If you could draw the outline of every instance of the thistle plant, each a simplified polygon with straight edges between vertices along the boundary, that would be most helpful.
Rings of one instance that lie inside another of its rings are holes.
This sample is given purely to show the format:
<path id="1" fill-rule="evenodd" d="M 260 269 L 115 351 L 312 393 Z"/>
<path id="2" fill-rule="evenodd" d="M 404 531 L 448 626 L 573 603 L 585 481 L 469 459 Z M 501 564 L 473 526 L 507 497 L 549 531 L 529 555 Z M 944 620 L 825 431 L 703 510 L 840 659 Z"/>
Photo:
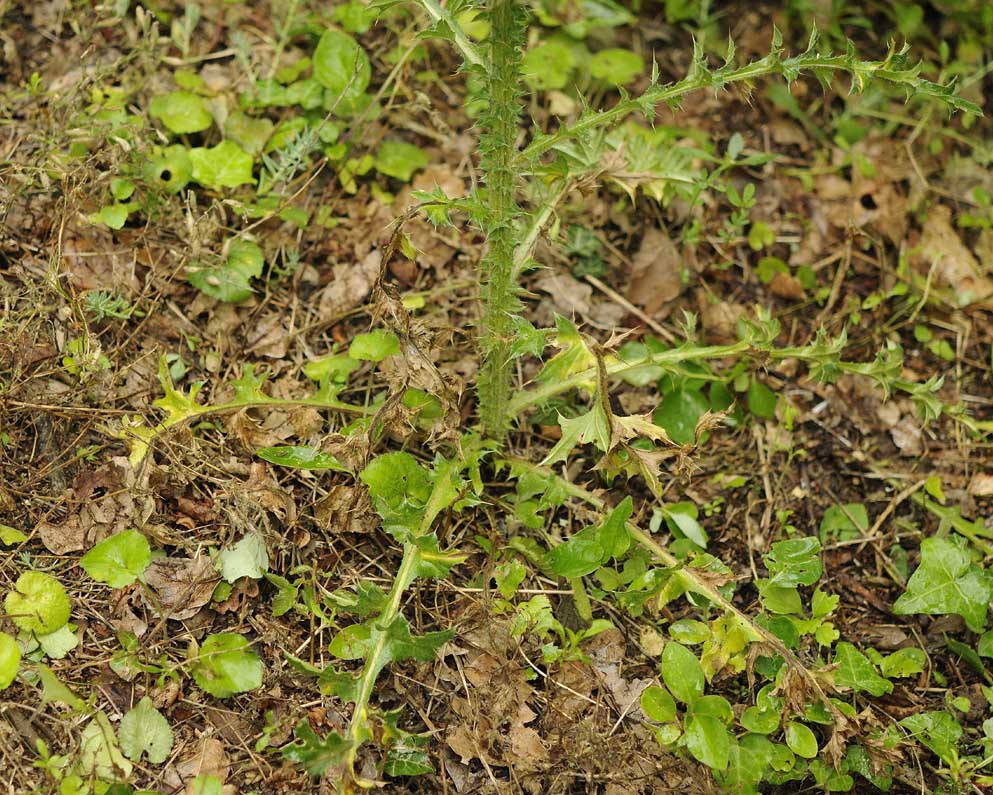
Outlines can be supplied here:
<path id="1" fill-rule="evenodd" d="M 432 22 L 430 33 L 454 43 L 469 74 L 480 78 L 486 107 L 479 119 L 480 184 L 467 200 L 450 200 L 438 191 L 420 196 L 433 221 L 462 210 L 484 232 L 487 248 L 476 269 L 481 307 L 476 343 L 481 357 L 477 384 L 479 433 L 465 433 L 427 466 L 405 451 L 374 456 L 358 474 L 401 557 L 388 590 L 363 584 L 338 597 L 339 610 L 357 619 L 339 630 L 327 651 L 341 661 L 362 661 L 357 672 L 290 659 L 296 669 L 316 677 L 323 692 L 353 705 L 347 728 L 321 737 L 304 721 L 282 753 L 316 775 L 332 778 L 341 793 L 378 785 L 357 773 L 355 763 L 362 744 L 374 741 L 383 746 L 385 775 L 409 775 L 431 769 L 420 738 L 399 729 L 396 714 L 375 709 L 373 701 L 378 676 L 393 662 L 431 659 L 453 634 L 448 630 L 415 636 L 403 612 L 405 598 L 420 579 L 444 577 L 465 558 L 459 550 L 443 549 L 434 524 L 448 511 L 486 498 L 480 468 L 488 455 L 493 470 L 507 469 L 518 490 L 513 507 L 525 527 L 534 516 L 577 500 L 607 516 L 539 555 L 532 544 L 519 545 L 546 574 L 568 581 L 583 619 L 593 618 L 589 588 L 636 616 L 684 597 L 702 618 L 691 627 L 699 656 L 682 643 L 667 643 L 662 654 L 664 688 L 657 687 L 640 703 L 664 746 L 685 749 L 734 791 L 753 792 L 761 781 L 783 784 L 810 774 L 824 784 L 830 773 L 816 767 L 785 765 L 786 754 L 814 760 L 820 748 L 806 721 L 832 725 L 835 735 L 825 748 L 836 766 L 857 765 L 843 747 L 858 719 L 848 703 L 834 696 L 838 687 L 885 689 L 872 679 L 849 676 L 849 669 L 874 670 L 868 659 L 839 643 L 839 671 L 805 663 L 795 651 L 802 636 L 828 647 L 838 636 L 829 618 L 836 602 L 818 589 L 807 615 L 797 588 L 817 585 L 821 571 L 817 538 L 794 538 L 775 544 L 765 558 L 770 577 L 757 582 L 763 613 L 752 617 L 733 602 L 733 572 L 705 550 L 707 541 L 696 519 L 663 502 L 663 462 L 683 463 L 725 416 L 723 409 L 701 415 L 690 443 L 678 444 L 648 415 L 617 415 L 610 403 L 613 380 L 680 375 L 685 366 L 732 359 L 752 371 L 784 359 L 802 362 L 815 382 L 832 382 L 845 373 L 870 377 L 885 390 L 907 392 L 926 421 L 946 412 L 975 431 L 981 426 L 937 397 L 940 379 L 914 384 L 901 378 L 902 350 L 889 343 L 869 362 L 843 359 L 848 337 L 821 333 L 807 345 L 779 347 L 780 324 L 763 309 L 739 323 L 737 341 L 721 345 L 699 345 L 690 331 L 675 347 L 620 350 L 588 340 L 564 318 L 554 330 L 536 330 L 525 320 L 517 282 L 541 233 L 554 220 L 556 204 L 578 181 L 598 177 L 611 134 L 633 115 L 652 121 L 659 104 L 676 108 L 687 94 L 739 84 L 748 90 L 762 77 L 777 76 L 791 83 L 807 72 L 828 88 L 838 73 L 848 75 L 853 93 L 881 81 L 961 110 L 979 112 L 950 88 L 924 79 L 903 50 L 892 46 L 882 61 L 862 61 L 851 48 L 839 56 L 824 51 L 815 32 L 802 54 L 787 56 L 778 30 L 766 57 L 739 67 L 731 45 L 724 64 L 713 69 L 697 44 L 687 76 L 667 85 L 654 66 L 648 88 L 636 97 L 624 94 L 608 109 L 587 108 L 576 118 L 521 144 L 522 52 L 527 15 L 519 0 L 491 0 L 484 7 L 490 30 L 484 44 L 475 44 L 456 21 L 470 3 L 417 0 Z M 168 429 L 210 414 L 233 410 L 298 405 L 355 415 L 371 443 L 382 411 L 398 394 L 368 408 L 340 400 L 350 369 L 332 368 L 312 395 L 295 402 L 271 398 L 251 369 L 235 382 L 233 399 L 210 406 L 176 389 L 162 368 L 164 421 L 152 426 L 130 419 L 123 429 L 136 465 Z M 631 518 L 639 514 L 630 498 L 608 513 L 606 500 L 550 470 L 589 444 L 605 477 L 641 477 L 673 534 L 696 544 L 693 555 L 676 554 Z M 584 414 L 558 417 L 562 435 L 540 464 L 501 452 L 507 433 L 526 413 L 570 392 L 586 392 L 592 405 Z M 736 736 L 732 706 L 720 696 L 704 695 L 706 684 L 725 668 L 738 672 L 757 666 L 768 681 L 740 721 L 747 733 Z M 280 466 L 348 470 L 340 462 L 320 450 L 297 447 L 259 451 L 263 458 Z M 548 343 L 558 348 L 528 389 L 513 386 L 515 358 L 542 355 Z M 525 194 L 548 198 L 527 211 L 517 201 Z M 783 744 L 767 739 L 783 731 Z"/>

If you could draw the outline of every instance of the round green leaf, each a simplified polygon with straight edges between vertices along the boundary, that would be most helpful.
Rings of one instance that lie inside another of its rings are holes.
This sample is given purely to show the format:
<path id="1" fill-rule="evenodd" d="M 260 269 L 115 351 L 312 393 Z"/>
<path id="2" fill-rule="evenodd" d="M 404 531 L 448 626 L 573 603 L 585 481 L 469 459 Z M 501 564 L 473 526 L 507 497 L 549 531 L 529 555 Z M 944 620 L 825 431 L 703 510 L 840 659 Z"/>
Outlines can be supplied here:
<path id="1" fill-rule="evenodd" d="M 131 585 L 135 580 L 140 578 L 151 561 L 151 551 L 147 539 L 139 532 L 131 530 L 122 532 L 108 538 L 91 548 L 80 560 L 80 565 L 93 579 L 107 584 L 114 588 L 123 588 Z"/>
<path id="2" fill-rule="evenodd" d="M 13 637 L 0 631 L 0 690 L 6 689 L 14 680 L 18 670 L 21 656 L 20 649 Z"/>
<path id="3" fill-rule="evenodd" d="M 626 85 L 637 79 L 644 71 L 644 63 L 641 56 L 629 50 L 618 48 L 608 48 L 595 53 L 592 57 L 590 64 L 590 70 L 593 77 L 604 80 L 616 86 Z"/>
<path id="4" fill-rule="evenodd" d="M 96 213 L 90 216 L 90 220 L 94 223 L 102 224 L 111 229 L 118 230 L 122 228 L 126 222 L 129 214 L 129 210 L 128 205 L 117 203 L 104 206 Z"/>
<path id="5" fill-rule="evenodd" d="M 752 377 L 747 392 L 747 404 L 750 411 L 757 416 L 764 419 L 772 419 L 775 415 L 777 400 L 776 393 L 763 383 Z"/>
<path id="6" fill-rule="evenodd" d="M 570 47 L 563 43 L 551 40 L 529 49 L 522 59 L 521 69 L 526 83 L 533 89 L 538 90 L 560 89 L 566 86 L 570 73 L 575 65 L 575 56 Z"/>
<path id="7" fill-rule="evenodd" d="M 332 92 L 329 104 L 333 109 L 337 102 L 337 110 L 347 112 L 356 99 L 363 93 L 368 86 L 371 78 L 371 67 L 367 54 L 354 38 L 340 31 L 329 29 L 322 36 L 313 55 L 313 72 L 315 79 Z"/>
<path id="8" fill-rule="evenodd" d="M 189 157 L 192 167 L 192 179 L 205 187 L 213 189 L 230 188 L 253 182 L 252 169 L 253 157 L 231 141 L 223 141 L 216 146 L 211 148 L 199 147 L 189 150 Z"/>
<path id="9" fill-rule="evenodd" d="M 161 156 L 153 158 L 147 162 L 143 169 L 143 175 L 146 182 L 160 187 L 170 193 L 177 193 L 186 187 L 192 177 L 192 163 L 189 156 L 189 150 L 181 145 L 176 145 L 167 148 Z"/>
<path id="10" fill-rule="evenodd" d="M 348 355 L 353 359 L 377 362 L 381 361 L 389 356 L 400 354 L 400 346 L 399 339 L 391 332 L 384 329 L 374 329 L 370 333 L 357 334 L 349 348 Z"/>
<path id="11" fill-rule="evenodd" d="M 132 761 L 139 762 L 143 754 L 147 756 L 148 762 L 152 764 L 160 764 L 168 758 L 173 746 L 174 739 L 172 730 L 166 718 L 157 710 L 149 696 L 145 697 L 121 719 L 118 733 L 121 749 L 126 757 Z"/>
<path id="12" fill-rule="evenodd" d="M 712 637 L 713 632 L 707 623 L 691 619 L 681 619 L 671 624 L 668 630 L 671 637 L 676 641 L 685 645 L 694 645 L 702 643 Z"/>
<path id="13" fill-rule="evenodd" d="M 728 725 L 733 721 L 734 715 L 731 705 L 724 697 L 717 695 L 704 695 L 697 700 L 692 706 L 692 714 L 698 716 L 704 715 L 716 718 L 726 725 Z"/>
<path id="14" fill-rule="evenodd" d="M 780 724 L 780 712 L 767 709 L 761 709 L 755 705 L 747 708 L 743 713 L 740 719 L 741 726 L 753 733 L 764 735 L 770 734 L 778 728 Z"/>
<path id="15" fill-rule="evenodd" d="M 666 645 L 661 656 L 661 667 L 663 680 L 671 693 L 683 703 L 692 704 L 703 694 L 705 686 L 705 675 L 699 660 L 689 649 L 678 643 L 673 642 Z"/>
<path id="16" fill-rule="evenodd" d="M 673 441 L 681 445 L 690 444 L 695 441 L 695 433 L 698 420 L 710 407 L 707 399 L 699 390 L 685 389 L 678 389 L 668 393 L 653 414 L 653 421 L 664 429 Z"/>
<path id="17" fill-rule="evenodd" d="M 202 131 L 211 126 L 213 120 L 206 102 L 201 96 L 185 91 L 174 91 L 167 94 L 155 97 L 150 104 L 149 112 L 152 117 L 158 119 L 172 132 L 178 134 L 187 134 Z"/>
<path id="18" fill-rule="evenodd" d="M 787 746 L 797 755 L 808 759 L 816 758 L 818 751 L 818 744 L 814 732 L 804 724 L 796 721 L 789 721 L 785 729 L 785 738 Z"/>
<path id="19" fill-rule="evenodd" d="M 42 635 L 57 631 L 68 622 L 71 611 L 71 602 L 62 584 L 52 576 L 40 572 L 28 571 L 22 573 L 15 584 L 15 589 L 5 597 L 5 610 L 19 628 Z"/>
<path id="20" fill-rule="evenodd" d="M 671 694 L 665 688 L 655 685 L 646 688 L 642 693 L 640 699 L 640 706 L 645 715 L 652 720 L 662 723 L 668 723 L 676 720 L 677 710 L 675 702 Z"/>
<path id="21" fill-rule="evenodd" d="M 696 759 L 714 770 L 722 771 L 727 768 L 730 756 L 731 740 L 730 734 L 724 724 L 717 718 L 707 715 L 694 715 L 688 717 L 685 726 L 685 739 L 686 747 Z"/>
<path id="22" fill-rule="evenodd" d="M 193 669 L 193 676 L 198 685 L 209 694 L 219 698 L 224 698 L 258 688 L 262 684 L 263 665 L 257 654 L 249 648 L 248 642 L 242 636 L 232 633 L 220 633 L 208 637 L 201 647 Z"/>
<path id="23" fill-rule="evenodd" d="M 375 167 L 380 173 L 406 182 L 410 181 L 414 172 L 426 166 L 429 162 L 429 157 L 418 147 L 402 141 L 386 141 L 380 146 L 375 159 Z"/>

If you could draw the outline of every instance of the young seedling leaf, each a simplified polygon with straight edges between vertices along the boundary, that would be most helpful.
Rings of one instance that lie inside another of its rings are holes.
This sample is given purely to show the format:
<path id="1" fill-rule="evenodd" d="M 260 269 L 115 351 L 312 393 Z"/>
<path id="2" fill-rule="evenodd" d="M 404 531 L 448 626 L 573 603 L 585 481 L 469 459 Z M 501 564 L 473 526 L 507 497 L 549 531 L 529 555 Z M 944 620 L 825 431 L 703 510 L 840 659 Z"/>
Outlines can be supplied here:
<path id="1" fill-rule="evenodd" d="M 68 622 L 71 612 L 71 602 L 62 584 L 55 578 L 41 572 L 27 571 L 22 573 L 16 582 L 14 591 L 9 592 L 5 599 L 5 610 L 18 628 L 41 635 L 57 631 Z"/>
<path id="2" fill-rule="evenodd" d="M 261 685 L 263 673 L 263 665 L 257 654 L 249 648 L 248 642 L 242 636 L 232 633 L 221 633 L 208 636 L 196 656 L 193 668 L 193 676 L 199 686 L 208 693 L 218 698 L 225 698 L 240 693 L 256 689 Z"/>
<path id="3" fill-rule="evenodd" d="M 651 719 L 660 723 L 667 723 L 676 720 L 677 710 L 675 702 L 671 694 L 664 688 L 657 685 L 651 685 L 642 692 L 640 699 L 640 706 L 645 715 Z"/>
<path id="4" fill-rule="evenodd" d="M 114 588 L 126 588 L 142 577 L 151 560 L 151 551 L 149 543 L 143 534 L 133 530 L 129 530 L 113 535 L 93 547 L 80 559 L 80 565 L 93 579 L 107 584 Z"/>
<path id="5" fill-rule="evenodd" d="M 235 583 L 239 578 L 261 579 L 266 573 L 269 563 L 269 557 L 265 542 L 259 533 L 249 532 L 233 546 L 219 553 L 215 562 L 217 568 L 224 580 L 229 583 Z"/>
<path id="6" fill-rule="evenodd" d="M 140 762 L 144 754 L 150 764 L 160 764 L 166 760 L 171 752 L 174 740 L 172 730 L 167 720 L 155 707 L 151 699 L 147 695 L 121 719 L 118 734 L 122 751 L 127 758 L 134 762 Z"/>
<path id="7" fill-rule="evenodd" d="M 7 546 L 12 546 L 28 540 L 28 535 L 8 525 L 0 525 L 0 544 Z"/>
<path id="8" fill-rule="evenodd" d="M 812 730 L 804 724 L 797 721 L 789 721 L 785 728 L 785 736 L 787 747 L 800 757 L 813 760 L 818 754 L 818 745 L 816 737 Z"/>
<path id="9" fill-rule="evenodd" d="M 252 169 L 253 157 L 232 141 L 224 141 L 211 148 L 198 147 L 190 150 L 188 154 L 192 169 L 191 176 L 194 181 L 207 188 L 217 190 L 224 188 L 235 188 L 241 185 L 253 182 Z"/>
<path id="10" fill-rule="evenodd" d="M 622 86 L 631 83 L 644 73 L 644 62 L 641 56 L 632 51 L 620 48 L 607 48 L 594 54 L 590 62 L 590 74 L 595 78 L 603 80 L 615 86 Z"/>
<path id="11" fill-rule="evenodd" d="M 894 614 L 957 614 L 962 616 L 971 631 L 982 632 L 985 628 L 989 603 L 993 597 L 993 581 L 990 574 L 973 563 L 969 552 L 946 538 L 926 538 L 921 545 L 921 563 L 908 582 L 906 592 L 897 599 L 893 608 Z"/>
<path id="12" fill-rule="evenodd" d="M 370 332 L 357 335 L 350 346 L 348 354 L 351 359 L 379 362 L 390 356 L 396 355 L 401 352 L 399 340 L 393 333 L 384 329 L 375 329 Z"/>
<path id="13" fill-rule="evenodd" d="M 158 119 L 174 134 L 188 134 L 202 131 L 211 126 L 213 119 L 205 99 L 190 92 L 180 90 L 153 97 L 149 107 L 149 115 Z"/>

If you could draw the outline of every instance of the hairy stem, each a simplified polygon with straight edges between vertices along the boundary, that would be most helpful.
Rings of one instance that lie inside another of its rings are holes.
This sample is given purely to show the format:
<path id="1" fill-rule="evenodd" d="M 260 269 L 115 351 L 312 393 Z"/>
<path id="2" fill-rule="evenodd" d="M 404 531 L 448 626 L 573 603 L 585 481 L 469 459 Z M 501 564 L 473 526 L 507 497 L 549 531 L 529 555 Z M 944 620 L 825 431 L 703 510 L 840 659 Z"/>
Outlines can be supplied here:
<path id="1" fill-rule="evenodd" d="M 485 188 L 480 197 L 485 208 L 482 224 L 488 240 L 488 249 L 479 266 L 479 279 L 483 304 L 480 338 L 483 360 L 478 383 L 481 421 L 486 435 L 499 440 L 503 437 L 509 423 L 508 405 L 510 400 L 512 367 L 511 344 L 515 318 L 520 310 L 514 279 L 515 252 L 520 241 L 516 224 L 520 212 L 515 200 L 515 168 L 521 89 L 520 77 L 521 43 L 523 35 L 522 14 L 515 0 L 492 0 L 490 7 L 490 60 L 486 74 L 488 109 L 479 122 L 481 155 L 480 166 Z"/>

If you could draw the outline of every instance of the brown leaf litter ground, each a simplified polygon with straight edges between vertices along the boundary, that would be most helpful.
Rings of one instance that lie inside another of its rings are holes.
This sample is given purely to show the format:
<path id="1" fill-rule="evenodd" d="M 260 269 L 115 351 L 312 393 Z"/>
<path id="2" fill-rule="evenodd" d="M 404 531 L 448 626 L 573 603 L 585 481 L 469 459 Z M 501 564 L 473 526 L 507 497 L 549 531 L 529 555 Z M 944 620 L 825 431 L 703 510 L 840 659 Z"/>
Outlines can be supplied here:
<path id="1" fill-rule="evenodd" d="M 77 692 L 90 693 L 114 721 L 147 693 L 172 724 L 177 744 L 167 765 L 138 772 L 141 786 L 179 793 L 197 773 L 214 772 L 230 792 L 319 792 L 321 785 L 273 753 L 304 718 L 321 734 L 347 720 L 345 709 L 288 668 L 284 651 L 324 665 L 333 628 L 294 612 L 274 618 L 268 582 L 242 580 L 222 602 L 211 599 L 219 578 L 209 556 L 255 528 L 267 540 L 273 573 L 303 572 L 317 594 L 363 581 L 389 583 L 399 553 L 380 532 L 365 493 L 346 475 L 295 473 L 258 461 L 259 446 L 320 441 L 348 420 L 308 409 L 230 414 L 167 434 L 137 472 L 113 432 L 126 416 L 156 417 L 157 364 L 164 353 L 184 362 L 183 385 L 204 380 L 204 399 L 216 403 L 246 363 L 268 372 L 273 395 L 293 397 L 303 392 L 302 366 L 369 329 L 372 291 L 392 222 L 412 200 L 411 191 L 441 185 L 453 196 L 474 183 L 475 131 L 464 113 L 462 80 L 449 78 L 423 90 L 404 73 L 385 113 L 361 131 L 361 148 L 395 133 L 425 149 L 432 163 L 384 204 L 366 179 L 352 195 L 315 159 L 294 184 L 308 213 L 330 207 L 334 229 L 268 219 L 255 231 L 274 270 L 254 298 L 237 305 L 218 304 L 186 283 L 185 265 L 221 244 L 240 220 L 222 196 L 199 190 L 158 207 L 154 220 L 113 231 L 89 222 L 128 151 L 110 144 L 69 159 L 70 146 L 88 138 L 87 108 L 96 90 L 118 85 L 142 108 L 175 69 L 176 49 L 143 42 L 133 16 L 113 26 L 100 8 L 58 1 L 0 6 L 0 296 L 0 518 L 30 539 L 0 552 L 0 588 L 7 592 L 27 562 L 58 577 L 71 592 L 81 645 L 51 667 Z M 738 131 L 751 149 L 780 155 L 747 175 L 758 187 L 752 218 L 775 231 L 774 253 L 792 266 L 764 283 L 754 275 L 758 257 L 743 240 L 719 236 L 730 209 L 711 195 L 698 206 L 625 201 L 603 184 L 564 197 L 559 216 L 594 231 L 603 245 L 606 274 L 576 277 L 558 249 L 542 241 L 535 256 L 546 268 L 526 277 L 528 318 L 541 327 L 563 313 L 605 339 L 618 328 L 675 340 L 684 311 L 697 313 L 706 342 L 733 340 L 736 321 L 756 303 L 770 307 L 783 323 L 783 344 L 803 344 L 819 328 L 851 328 L 847 359 L 870 360 L 884 337 L 899 337 L 907 352 L 906 379 L 945 375 L 942 397 L 985 421 L 993 417 L 990 369 L 993 231 L 956 225 L 974 187 L 993 191 L 993 174 L 968 142 L 990 140 L 989 118 L 966 130 L 933 114 L 932 125 L 948 130 L 945 148 L 928 148 L 933 131 L 895 104 L 848 153 L 872 168 L 850 168 L 838 146 L 816 140 L 808 129 L 845 107 L 845 99 L 801 82 L 795 95 L 811 113 L 791 118 L 762 92 L 696 96 L 656 121 L 698 131 L 722 146 Z M 449 581 L 420 585 L 408 600 L 407 613 L 420 631 L 454 626 L 457 634 L 436 662 L 392 666 L 377 685 L 376 704 L 403 708 L 407 729 L 430 732 L 435 775 L 396 781 L 388 791 L 435 793 L 642 793 L 715 791 L 705 768 L 662 751 L 640 719 L 637 695 L 657 677 L 653 630 L 602 603 L 595 609 L 617 627 L 583 645 L 589 660 L 544 666 L 537 643 L 511 637 L 508 618 L 490 611 L 490 559 L 474 538 L 500 545 L 515 528 L 492 506 L 453 517 L 441 536 L 471 554 Z M 715 509 L 705 521 L 716 554 L 743 580 L 735 601 L 746 613 L 756 610 L 755 565 L 785 523 L 813 535 L 828 507 L 863 502 L 872 518 L 887 515 L 867 542 L 829 544 L 824 557 L 826 586 L 842 600 L 835 620 L 845 640 L 887 651 L 920 642 L 956 693 L 984 708 L 977 674 L 944 645 L 944 634 L 962 629 L 958 620 L 892 616 L 890 607 L 902 590 L 888 572 L 893 544 L 932 532 L 936 523 L 904 491 L 936 474 L 966 518 L 987 517 L 992 493 L 989 447 L 948 419 L 923 427 L 908 400 L 884 401 L 869 381 L 848 375 L 832 386 L 813 385 L 786 362 L 763 378 L 795 406 L 794 424 L 760 420 L 713 432 L 687 476 L 670 478 L 667 496 Z M 473 416 L 475 290 L 472 269 L 481 254 L 481 237 L 469 228 L 437 229 L 417 218 L 406 226 L 417 261 L 396 254 L 386 265 L 397 289 L 427 298 L 418 318 L 427 353 L 460 397 L 463 420 Z M 138 636 L 143 660 L 180 664 L 190 639 L 228 630 L 248 635 L 267 666 L 263 689 L 220 702 L 184 679 L 157 686 L 151 674 L 109 667 L 122 629 Z M 0 695 L 0 790 L 51 791 L 35 761 L 38 738 L 56 753 L 72 753 L 80 728 L 54 704 L 41 705 L 36 687 L 18 683 Z M 191 52 L 219 54 L 193 64 L 223 94 L 237 91 L 239 62 L 229 47 L 237 31 L 273 42 L 271 8 L 207 1 Z M 113 592 L 85 577 L 77 561 L 93 544 L 123 529 L 138 529 L 166 554 L 147 571 L 147 588 Z M 665 80 L 685 72 L 690 38 L 651 6 L 641 29 L 622 34 L 642 51 L 657 53 Z M 772 20 L 800 38 L 776 4 L 721 4 L 742 58 L 764 55 Z M 926 673 L 869 706 L 863 720 L 880 724 L 943 703 L 944 690 Z M 926 278 L 928 295 L 902 314 L 875 299 L 906 279 L 900 259 Z M 125 321 L 88 316 L 83 297 L 99 290 L 116 292 L 142 312 Z M 937 785 L 934 758 L 902 759 L 895 791 L 927 791 Z M 549 427 L 529 423 L 511 436 L 511 451 L 538 460 L 551 443 Z M 393 32 L 377 27 L 361 38 L 374 59 L 374 84 L 389 72 Z M 546 593 L 565 617 L 571 602 L 562 584 L 533 575 L 522 586 L 527 594 Z M 615 395 L 625 411 L 652 411 L 658 395 L 630 388 Z M 353 378 L 348 398 L 361 404 L 384 385 L 365 369 Z M 457 63 L 446 44 L 428 41 L 431 69 L 451 76 Z M 948 362 L 913 337 L 923 322 L 954 352 Z M 746 475 L 748 488 L 730 490 L 713 477 L 721 472 Z M 871 55 L 885 49 L 870 29 L 857 42 Z M 815 275 L 813 290 L 791 275 L 803 264 Z M 968 89 L 976 102 L 993 88 L 988 77 Z M 700 226 L 691 246 L 677 232 L 692 220 Z M 67 371 L 64 358 L 83 360 L 84 378 Z M 715 693 L 743 686 L 732 677 L 714 682 Z M 544 125 L 549 112 L 537 99 L 528 109 Z M 36 72 L 46 92 L 26 90 Z"/>

